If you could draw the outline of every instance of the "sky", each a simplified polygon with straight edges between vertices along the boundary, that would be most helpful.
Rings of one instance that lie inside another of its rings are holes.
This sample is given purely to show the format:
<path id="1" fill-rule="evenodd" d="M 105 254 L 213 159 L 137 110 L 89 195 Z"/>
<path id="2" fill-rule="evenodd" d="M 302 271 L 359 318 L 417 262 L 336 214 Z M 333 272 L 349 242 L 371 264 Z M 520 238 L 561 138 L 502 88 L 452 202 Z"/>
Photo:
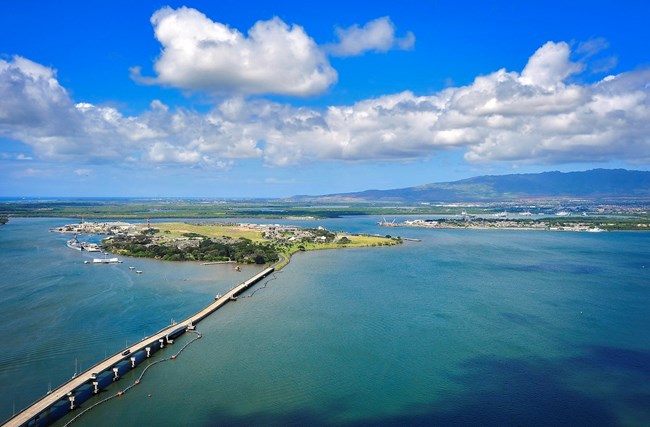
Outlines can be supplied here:
<path id="1" fill-rule="evenodd" d="M 0 197 L 160 197 L 269 198 L 407 187 L 485 175 L 616 168 L 650 170 L 650 5 L 648 1 L 371 1 L 298 2 L 294 1 L 69 1 L 1 0 L 0 5 Z"/>

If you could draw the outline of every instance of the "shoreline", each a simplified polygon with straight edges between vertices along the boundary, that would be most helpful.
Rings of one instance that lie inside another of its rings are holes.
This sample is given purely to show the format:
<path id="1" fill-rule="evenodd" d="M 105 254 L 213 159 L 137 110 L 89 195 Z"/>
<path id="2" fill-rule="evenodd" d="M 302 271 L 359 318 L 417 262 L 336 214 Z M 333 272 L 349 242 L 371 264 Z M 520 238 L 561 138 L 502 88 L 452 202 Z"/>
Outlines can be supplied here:
<path id="1" fill-rule="evenodd" d="M 376 225 L 389 228 L 408 228 L 435 229 L 482 230 L 509 230 L 542 231 L 579 232 L 602 232 L 611 231 L 607 227 L 607 225 L 613 226 L 615 224 L 606 224 L 591 222 L 572 222 L 530 221 L 523 222 L 522 220 L 494 219 L 488 220 L 452 220 L 443 219 L 439 220 L 409 220 L 399 223 L 394 223 L 380 222 Z M 648 227 L 631 229 L 633 231 L 647 231 Z"/>
<path id="2" fill-rule="evenodd" d="M 50 231 L 71 234 L 79 234 L 108 235 L 102 242 L 102 246 L 109 252 L 119 255 L 137 258 L 159 259 L 165 261 L 197 261 L 205 265 L 227 263 L 270 265 L 282 267 L 287 264 L 291 255 L 297 252 L 326 249 L 340 249 L 350 247 L 369 247 L 390 246 L 402 243 L 402 239 L 398 237 L 331 231 L 321 226 L 309 228 L 290 225 L 222 222 L 199 223 L 177 222 L 165 222 L 149 224 L 118 222 L 84 222 L 51 228 Z"/>

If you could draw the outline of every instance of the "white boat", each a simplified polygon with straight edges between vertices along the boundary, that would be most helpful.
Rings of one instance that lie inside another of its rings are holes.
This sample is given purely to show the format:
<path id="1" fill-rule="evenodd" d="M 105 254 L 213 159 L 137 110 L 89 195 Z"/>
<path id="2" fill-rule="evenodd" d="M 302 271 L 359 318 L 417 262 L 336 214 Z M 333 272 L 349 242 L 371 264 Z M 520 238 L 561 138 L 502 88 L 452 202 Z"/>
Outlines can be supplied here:
<path id="1" fill-rule="evenodd" d="M 118 258 L 114 257 L 115 258 L 94 258 L 92 262 L 94 264 L 106 264 L 123 263 Z"/>
<path id="2" fill-rule="evenodd" d="M 67 241 L 67 245 L 69 248 L 81 251 L 83 250 L 83 246 L 81 242 L 79 242 L 76 235 L 73 238 Z"/>
<path id="3" fill-rule="evenodd" d="M 144 271 L 138 270 L 136 270 L 136 274 L 142 274 L 143 272 Z"/>
<path id="4" fill-rule="evenodd" d="M 602 232 L 607 231 L 598 227 L 594 226 L 593 228 L 590 228 L 585 231 L 590 232 Z"/>
<path id="5" fill-rule="evenodd" d="M 101 249 L 98 244 L 94 243 L 92 243 L 82 242 L 81 244 L 83 249 L 89 252 L 101 252 Z"/>
<path id="6" fill-rule="evenodd" d="M 133 266 L 129 266 L 129 270 L 133 270 L 136 268 Z"/>

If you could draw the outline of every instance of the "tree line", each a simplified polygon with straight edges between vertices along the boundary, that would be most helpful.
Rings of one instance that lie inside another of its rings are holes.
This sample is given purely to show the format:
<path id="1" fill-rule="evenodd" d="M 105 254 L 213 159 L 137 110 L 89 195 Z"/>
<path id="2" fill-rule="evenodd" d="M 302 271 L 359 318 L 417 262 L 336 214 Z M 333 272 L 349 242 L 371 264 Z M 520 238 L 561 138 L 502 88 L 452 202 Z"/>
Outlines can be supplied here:
<path id="1" fill-rule="evenodd" d="M 243 238 L 233 241 L 225 242 L 214 239 L 203 238 L 197 246 L 178 247 L 178 242 L 163 244 L 158 243 L 152 237 L 143 235 L 135 236 L 115 236 L 102 242 L 104 248 L 114 253 L 118 253 L 128 256 L 152 258 L 171 261 L 203 261 L 207 262 L 222 261 L 235 261 L 241 263 L 251 263 L 262 264 L 275 262 L 279 260 L 279 256 L 274 245 L 265 243 L 259 243 Z"/>

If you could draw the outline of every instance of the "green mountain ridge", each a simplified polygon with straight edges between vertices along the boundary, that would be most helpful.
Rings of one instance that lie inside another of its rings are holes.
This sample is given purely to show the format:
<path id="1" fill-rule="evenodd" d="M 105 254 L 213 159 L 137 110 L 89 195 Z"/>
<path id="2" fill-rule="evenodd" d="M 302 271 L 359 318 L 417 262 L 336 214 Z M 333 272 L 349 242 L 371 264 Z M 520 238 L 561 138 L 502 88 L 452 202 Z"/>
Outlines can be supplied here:
<path id="1" fill-rule="evenodd" d="M 594 169 L 586 171 L 565 173 L 557 171 L 529 174 L 489 175 L 470 178 L 452 182 L 434 183 L 398 189 L 374 190 L 318 196 L 295 196 L 293 200 L 333 201 L 449 202 L 498 201 L 533 198 L 555 198 L 572 197 L 590 199 L 604 199 L 621 198 L 650 199 L 650 172 L 621 169 Z"/>

